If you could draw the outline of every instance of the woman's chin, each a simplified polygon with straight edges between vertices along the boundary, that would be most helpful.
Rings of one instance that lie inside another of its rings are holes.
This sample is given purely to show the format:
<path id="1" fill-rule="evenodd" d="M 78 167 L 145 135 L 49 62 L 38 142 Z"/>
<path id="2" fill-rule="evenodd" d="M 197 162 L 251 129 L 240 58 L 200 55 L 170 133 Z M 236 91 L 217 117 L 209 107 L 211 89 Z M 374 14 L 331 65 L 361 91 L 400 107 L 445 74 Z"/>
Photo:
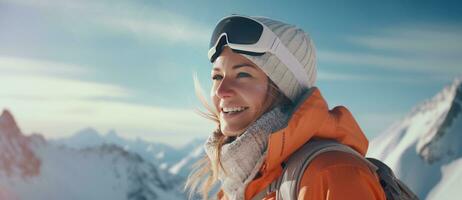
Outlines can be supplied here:
<path id="1" fill-rule="evenodd" d="M 222 133 L 224 135 L 230 137 L 235 137 L 241 135 L 245 130 L 245 128 L 240 128 L 242 129 L 236 128 L 235 128 L 224 126 L 225 127 L 221 127 Z"/>

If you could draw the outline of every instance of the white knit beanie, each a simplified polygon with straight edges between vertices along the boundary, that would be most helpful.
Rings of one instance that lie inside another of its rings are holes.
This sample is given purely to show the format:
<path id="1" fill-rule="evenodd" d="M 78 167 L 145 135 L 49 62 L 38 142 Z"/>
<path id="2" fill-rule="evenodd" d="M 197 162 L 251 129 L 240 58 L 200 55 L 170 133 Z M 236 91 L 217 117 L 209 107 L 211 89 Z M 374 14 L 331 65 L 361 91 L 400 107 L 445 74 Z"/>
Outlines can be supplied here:
<path id="1" fill-rule="evenodd" d="M 308 77 L 309 88 L 304 88 L 296 79 L 293 73 L 274 55 L 268 52 L 264 53 L 263 55 L 253 56 L 254 55 L 240 54 L 247 58 L 262 69 L 267 75 L 279 88 L 286 96 L 294 102 L 308 89 L 314 86 L 317 74 L 316 65 L 316 53 L 314 44 L 309 35 L 302 30 L 293 25 L 267 18 L 251 16 L 250 18 L 260 22 L 265 25 L 277 35 L 281 41 L 300 63 L 304 68 L 303 72 L 307 73 Z"/>

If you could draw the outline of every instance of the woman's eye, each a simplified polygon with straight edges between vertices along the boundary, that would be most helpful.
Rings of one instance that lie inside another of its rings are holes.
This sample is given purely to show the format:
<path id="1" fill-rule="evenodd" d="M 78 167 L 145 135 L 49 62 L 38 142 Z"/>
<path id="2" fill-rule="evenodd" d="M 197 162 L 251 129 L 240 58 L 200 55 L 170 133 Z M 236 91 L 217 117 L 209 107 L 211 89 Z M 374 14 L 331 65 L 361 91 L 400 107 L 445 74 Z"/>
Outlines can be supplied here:
<path id="1" fill-rule="evenodd" d="M 249 73 L 241 72 L 239 72 L 237 76 L 238 77 L 252 77 Z"/>
<path id="2" fill-rule="evenodd" d="M 214 80 L 221 80 L 223 77 L 222 76 L 217 74 L 218 75 L 213 75 L 212 78 Z"/>

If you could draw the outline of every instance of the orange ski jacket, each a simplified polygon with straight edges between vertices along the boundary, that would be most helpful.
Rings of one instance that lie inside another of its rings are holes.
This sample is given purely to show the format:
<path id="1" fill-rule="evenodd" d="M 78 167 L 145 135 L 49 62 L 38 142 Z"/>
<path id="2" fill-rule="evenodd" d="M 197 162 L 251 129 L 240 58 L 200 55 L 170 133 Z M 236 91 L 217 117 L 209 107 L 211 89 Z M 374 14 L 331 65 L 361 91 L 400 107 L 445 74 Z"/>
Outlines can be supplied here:
<path id="1" fill-rule="evenodd" d="M 310 90 L 311 93 L 301 104 L 290 119 L 287 127 L 271 134 L 269 139 L 267 156 L 256 177 L 253 181 L 248 184 L 245 193 L 245 199 L 250 200 L 275 180 L 282 174 L 282 168 L 281 164 L 289 158 L 291 154 L 301 147 L 308 141 L 313 138 L 333 139 L 341 143 L 349 146 L 364 156 L 366 154 L 368 146 L 368 141 L 352 115 L 344 106 L 337 106 L 330 111 L 326 102 L 322 96 L 318 88 L 315 87 Z M 386 199 L 385 194 L 379 182 L 378 176 L 368 166 L 364 161 L 348 153 L 334 151 L 324 153 L 318 156 L 312 161 L 303 174 L 298 195 L 298 200 L 322 200 L 326 199 L 345 200 L 361 200 Z M 274 191 L 262 199 L 266 200 L 276 200 Z M 227 200 L 226 196 L 221 190 L 218 194 L 218 199 Z"/>

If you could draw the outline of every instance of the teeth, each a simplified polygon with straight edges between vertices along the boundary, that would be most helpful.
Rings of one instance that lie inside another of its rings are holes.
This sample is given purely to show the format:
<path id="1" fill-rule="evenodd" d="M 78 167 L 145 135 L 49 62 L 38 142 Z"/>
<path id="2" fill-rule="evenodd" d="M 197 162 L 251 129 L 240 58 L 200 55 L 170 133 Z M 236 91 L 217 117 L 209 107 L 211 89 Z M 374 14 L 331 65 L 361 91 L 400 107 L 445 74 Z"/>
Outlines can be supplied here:
<path id="1" fill-rule="evenodd" d="M 223 110 L 225 113 L 232 112 L 239 112 L 244 110 L 248 108 L 246 107 L 233 107 L 225 108 L 224 106 Z"/>

